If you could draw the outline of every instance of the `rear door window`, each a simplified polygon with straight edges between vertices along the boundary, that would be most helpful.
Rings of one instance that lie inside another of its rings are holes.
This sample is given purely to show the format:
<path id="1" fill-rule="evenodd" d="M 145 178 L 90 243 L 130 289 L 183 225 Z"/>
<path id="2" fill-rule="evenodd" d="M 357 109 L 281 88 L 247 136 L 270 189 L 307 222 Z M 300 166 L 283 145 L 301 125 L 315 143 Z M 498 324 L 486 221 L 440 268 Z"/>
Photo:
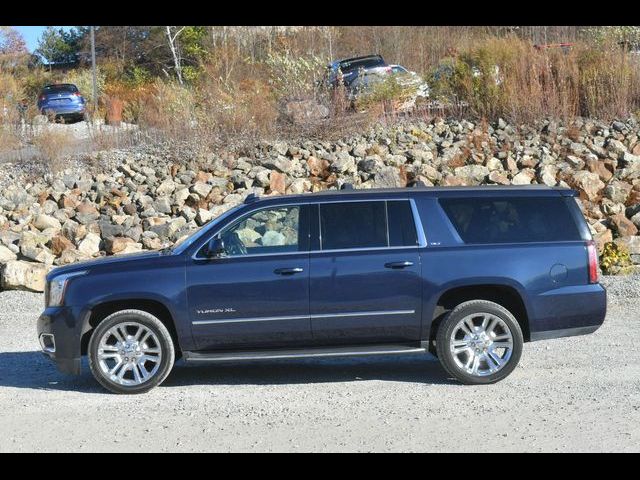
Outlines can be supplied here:
<path id="1" fill-rule="evenodd" d="M 577 241 L 582 239 L 574 219 L 563 197 L 477 198 L 443 198 L 438 200 L 464 243 L 519 243 L 561 241 Z"/>
<path id="2" fill-rule="evenodd" d="M 417 246 L 417 235 L 411 207 L 407 200 L 401 201 L 379 201 L 343 202 L 320 204 L 320 211 L 321 249 L 326 250 L 412 246 Z"/>

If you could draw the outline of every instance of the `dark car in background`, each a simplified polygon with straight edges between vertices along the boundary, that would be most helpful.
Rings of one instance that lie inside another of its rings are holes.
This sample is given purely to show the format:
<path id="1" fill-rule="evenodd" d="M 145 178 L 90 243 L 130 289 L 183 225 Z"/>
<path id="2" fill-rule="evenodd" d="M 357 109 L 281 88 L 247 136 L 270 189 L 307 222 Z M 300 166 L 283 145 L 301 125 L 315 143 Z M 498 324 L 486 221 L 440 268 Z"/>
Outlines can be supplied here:
<path id="1" fill-rule="evenodd" d="M 573 190 L 540 186 L 498 187 L 446 187 L 333 191 L 259 199 L 253 195 L 171 249 L 103 259 L 56 268 L 46 276 L 46 308 L 38 321 L 38 336 L 43 350 L 65 372 L 79 374 L 82 355 L 87 355 L 92 373 L 101 385 L 116 393 L 141 393 L 159 384 L 168 376 L 177 357 L 195 363 L 372 355 L 436 354 L 448 374 L 466 384 L 489 384 L 503 379 L 516 368 L 525 342 L 592 333 L 604 322 L 607 294 L 598 281 L 597 251 Z"/>
<path id="2" fill-rule="evenodd" d="M 74 84 L 56 84 L 46 85 L 39 94 L 37 105 L 40 112 L 44 115 L 60 120 L 68 121 L 73 120 L 77 121 L 84 120 L 86 109 L 86 102 L 79 90 Z"/>
<path id="3" fill-rule="evenodd" d="M 336 87 L 342 82 L 348 89 L 354 80 L 363 72 L 385 70 L 392 71 L 380 54 L 372 55 L 349 58 L 335 61 L 327 66 L 328 78 L 329 85 Z"/>

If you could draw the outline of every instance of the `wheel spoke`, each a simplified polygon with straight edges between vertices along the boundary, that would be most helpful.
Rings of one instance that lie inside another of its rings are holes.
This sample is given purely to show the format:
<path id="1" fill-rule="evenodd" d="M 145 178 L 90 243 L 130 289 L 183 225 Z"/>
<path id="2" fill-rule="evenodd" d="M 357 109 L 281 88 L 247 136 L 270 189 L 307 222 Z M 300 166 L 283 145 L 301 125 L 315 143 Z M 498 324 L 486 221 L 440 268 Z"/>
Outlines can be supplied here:
<path id="1" fill-rule="evenodd" d="M 487 363 L 488 363 L 490 369 L 492 370 L 499 369 L 502 365 L 503 362 L 501 358 L 492 350 L 488 350 L 486 354 Z M 493 368 L 492 366 L 493 363 Z"/>
<path id="2" fill-rule="evenodd" d="M 99 354 L 99 358 L 103 360 L 110 359 L 119 359 L 121 358 L 119 353 L 115 352 L 111 353 L 103 353 Z"/>
<path id="3" fill-rule="evenodd" d="M 490 322 L 488 326 L 488 328 L 486 328 L 486 334 L 488 335 L 492 333 L 495 327 L 498 323 L 498 319 L 495 317 L 491 317 Z"/>
<path id="4" fill-rule="evenodd" d="M 123 361 L 120 359 L 116 365 L 111 369 L 108 372 L 109 375 L 115 375 L 119 368 L 123 365 Z"/>
<path id="5" fill-rule="evenodd" d="M 101 345 L 99 349 L 105 352 L 117 352 L 121 349 L 116 345 Z"/>
<path id="6" fill-rule="evenodd" d="M 142 378 L 136 364 L 132 364 L 131 368 L 133 372 L 134 378 L 137 383 L 141 383 L 142 382 Z"/>
<path id="7" fill-rule="evenodd" d="M 123 343 L 125 340 L 121 334 L 119 330 L 119 326 L 117 326 L 110 331 L 114 336 L 115 336 L 118 341 L 118 342 Z"/>
<path id="8" fill-rule="evenodd" d="M 499 342 L 503 340 L 511 340 L 511 336 L 507 334 L 501 334 L 503 335 L 499 335 L 492 338 L 493 342 Z"/>
<path id="9" fill-rule="evenodd" d="M 471 374 L 476 375 L 478 372 L 480 360 L 480 358 L 477 354 L 473 359 L 473 364 L 471 370 Z"/>
<path id="10" fill-rule="evenodd" d="M 508 349 L 512 348 L 512 343 L 510 342 L 493 342 L 493 344 L 491 345 L 494 350 L 498 348 L 501 348 Z"/>
<path id="11" fill-rule="evenodd" d="M 138 361 L 137 366 L 139 369 L 142 376 L 143 380 L 145 380 L 148 378 L 149 374 L 144 365 L 144 362 L 139 362 Z"/>

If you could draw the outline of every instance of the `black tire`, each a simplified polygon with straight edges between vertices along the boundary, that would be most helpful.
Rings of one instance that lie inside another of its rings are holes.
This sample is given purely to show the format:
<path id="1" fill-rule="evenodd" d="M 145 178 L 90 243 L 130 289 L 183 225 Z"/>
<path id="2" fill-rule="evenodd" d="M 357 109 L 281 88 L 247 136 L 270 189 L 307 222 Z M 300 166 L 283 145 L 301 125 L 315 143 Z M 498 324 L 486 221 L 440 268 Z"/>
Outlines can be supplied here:
<path id="1" fill-rule="evenodd" d="M 89 366 L 94 377 L 102 386 L 113 393 L 124 394 L 134 394 L 145 393 L 163 382 L 171 371 L 175 360 L 175 347 L 170 333 L 164 324 L 156 317 L 145 311 L 132 309 L 115 312 L 104 319 L 94 330 L 89 342 L 88 349 Z M 122 385 L 111 380 L 101 367 L 98 356 L 99 343 L 104 334 L 115 326 L 126 322 L 135 322 L 142 325 L 151 331 L 157 337 L 161 354 L 161 359 L 157 371 L 148 379 L 139 385 Z"/>
<path id="2" fill-rule="evenodd" d="M 498 382 L 506 377 L 516 368 L 522 353 L 524 340 L 520 326 L 514 316 L 504 307 L 496 303 L 485 300 L 470 300 L 462 303 L 446 314 L 439 326 L 436 336 L 436 347 L 438 359 L 445 370 L 452 376 L 464 384 L 471 385 L 489 384 Z M 450 340 L 456 326 L 462 319 L 470 315 L 485 313 L 495 316 L 502 320 L 510 331 L 513 343 L 513 347 L 510 358 L 497 372 L 484 376 L 472 375 L 457 364 L 450 347 Z"/>

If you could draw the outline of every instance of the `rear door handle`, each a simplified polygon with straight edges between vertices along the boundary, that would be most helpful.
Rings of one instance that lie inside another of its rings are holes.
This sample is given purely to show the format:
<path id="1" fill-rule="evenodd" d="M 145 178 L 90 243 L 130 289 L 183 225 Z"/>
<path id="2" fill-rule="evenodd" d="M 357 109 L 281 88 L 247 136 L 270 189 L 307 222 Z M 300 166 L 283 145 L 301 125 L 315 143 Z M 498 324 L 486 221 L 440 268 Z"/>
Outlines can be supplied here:
<path id="1" fill-rule="evenodd" d="M 413 266 L 413 262 L 407 261 L 403 261 L 399 262 L 393 262 L 385 263 L 385 268 L 398 269 L 400 269 L 408 267 Z"/>
<path id="2" fill-rule="evenodd" d="M 283 275 L 290 275 L 298 273 L 302 273 L 305 269 L 298 267 L 294 267 L 296 268 L 278 268 L 274 270 L 275 275 L 276 274 Z"/>

